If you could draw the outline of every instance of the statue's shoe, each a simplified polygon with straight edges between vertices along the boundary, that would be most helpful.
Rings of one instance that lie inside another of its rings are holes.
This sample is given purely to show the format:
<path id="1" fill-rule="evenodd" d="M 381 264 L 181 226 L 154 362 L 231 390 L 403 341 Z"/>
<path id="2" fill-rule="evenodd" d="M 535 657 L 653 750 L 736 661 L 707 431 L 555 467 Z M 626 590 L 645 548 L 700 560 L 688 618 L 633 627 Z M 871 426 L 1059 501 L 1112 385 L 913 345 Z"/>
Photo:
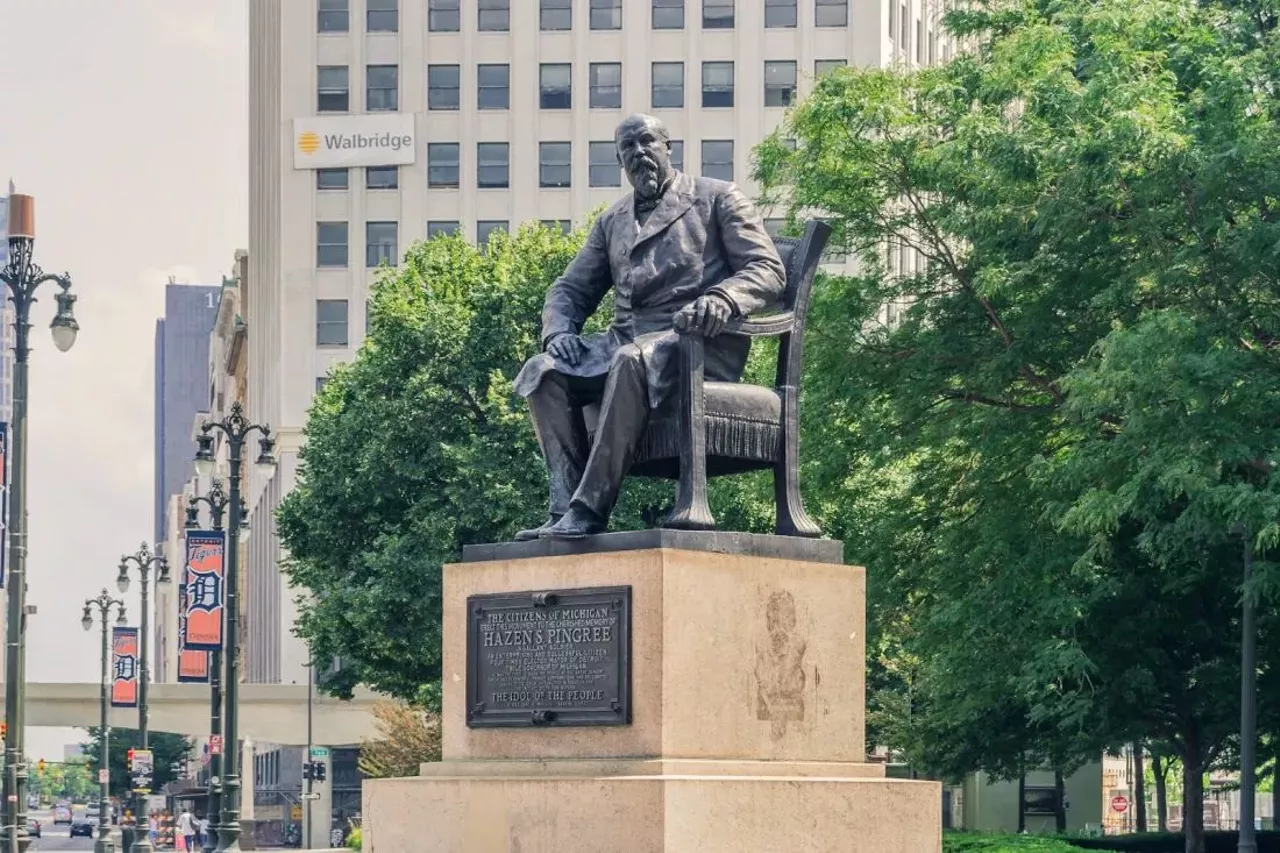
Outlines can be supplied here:
<path id="1" fill-rule="evenodd" d="M 551 514 L 543 524 L 538 527 L 520 530 L 514 535 L 513 540 L 519 542 L 535 540 L 539 538 L 543 531 L 554 525 L 561 519 L 562 515 L 558 514 Z"/>
<path id="2" fill-rule="evenodd" d="M 592 511 L 572 506 L 567 513 L 552 525 L 542 528 L 539 534 L 540 538 L 565 539 L 578 539 L 604 532 L 607 526 L 606 522 L 600 519 Z"/>

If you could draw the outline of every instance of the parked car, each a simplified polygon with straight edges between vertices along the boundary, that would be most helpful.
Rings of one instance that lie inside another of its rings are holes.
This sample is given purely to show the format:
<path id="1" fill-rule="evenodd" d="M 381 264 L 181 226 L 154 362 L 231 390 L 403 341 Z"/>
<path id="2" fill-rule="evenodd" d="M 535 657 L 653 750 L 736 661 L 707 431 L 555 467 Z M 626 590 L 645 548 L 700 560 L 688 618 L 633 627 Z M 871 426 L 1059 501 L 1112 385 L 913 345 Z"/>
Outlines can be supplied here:
<path id="1" fill-rule="evenodd" d="M 96 817 L 92 823 L 89 817 L 83 815 L 75 818 L 71 823 L 69 834 L 72 838 L 80 836 L 92 838 L 94 834 L 94 825 L 96 822 Z"/>
<path id="2" fill-rule="evenodd" d="M 37 838 L 42 838 L 41 823 L 33 818 L 28 818 L 28 833 L 30 837 Z"/>
<path id="3" fill-rule="evenodd" d="M 53 821 L 54 825 L 65 824 L 70 825 L 72 822 L 72 812 L 70 808 L 63 805 L 58 805 L 53 811 Z"/>

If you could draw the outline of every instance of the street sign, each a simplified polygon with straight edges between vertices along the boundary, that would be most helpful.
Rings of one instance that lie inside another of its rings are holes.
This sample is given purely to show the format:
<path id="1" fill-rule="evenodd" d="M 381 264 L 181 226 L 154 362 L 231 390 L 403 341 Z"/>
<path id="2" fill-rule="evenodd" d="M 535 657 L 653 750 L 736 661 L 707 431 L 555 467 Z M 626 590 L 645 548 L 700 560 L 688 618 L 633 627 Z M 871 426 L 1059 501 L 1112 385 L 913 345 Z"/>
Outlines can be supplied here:
<path id="1" fill-rule="evenodd" d="M 320 793 L 304 793 L 301 795 L 302 799 L 307 800 L 316 800 L 320 799 Z"/>
<path id="2" fill-rule="evenodd" d="M 1111 806 L 1112 810 L 1118 813 L 1124 813 L 1129 808 L 1129 802 L 1126 797 L 1117 795 L 1111 801 Z"/>
<path id="3" fill-rule="evenodd" d="M 221 755 L 223 748 L 223 739 L 220 734 L 210 735 L 208 746 L 210 755 Z"/>
<path id="4" fill-rule="evenodd" d="M 110 779 L 109 770 L 105 768 L 99 770 L 98 775 L 98 780 L 99 784 L 108 784 Z"/>
<path id="5" fill-rule="evenodd" d="M 154 753 L 150 750 L 138 749 L 130 750 L 131 754 L 130 770 L 135 775 L 145 775 L 149 776 L 153 771 L 154 765 Z"/>
<path id="6" fill-rule="evenodd" d="M 310 757 L 316 759 L 321 759 L 328 758 L 331 753 L 327 747 L 319 746 L 312 746 L 310 749 Z"/>

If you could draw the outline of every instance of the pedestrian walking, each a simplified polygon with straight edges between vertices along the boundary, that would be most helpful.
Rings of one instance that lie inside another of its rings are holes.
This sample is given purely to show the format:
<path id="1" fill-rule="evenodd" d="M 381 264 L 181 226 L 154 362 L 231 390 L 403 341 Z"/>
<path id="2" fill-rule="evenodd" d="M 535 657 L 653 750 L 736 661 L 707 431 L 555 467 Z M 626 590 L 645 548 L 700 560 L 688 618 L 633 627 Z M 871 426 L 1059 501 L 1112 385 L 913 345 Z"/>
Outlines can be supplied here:
<path id="1" fill-rule="evenodd" d="M 184 807 L 178 819 L 178 833 L 183 837 L 185 844 L 185 849 L 189 851 L 195 849 L 197 828 L 196 820 L 188 808 Z"/>
<path id="2" fill-rule="evenodd" d="M 210 836 L 210 821 L 208 816 L 201 816 L 197 822 L 197 827 L 200 844 L 202 848 L 208 844 Z"/>

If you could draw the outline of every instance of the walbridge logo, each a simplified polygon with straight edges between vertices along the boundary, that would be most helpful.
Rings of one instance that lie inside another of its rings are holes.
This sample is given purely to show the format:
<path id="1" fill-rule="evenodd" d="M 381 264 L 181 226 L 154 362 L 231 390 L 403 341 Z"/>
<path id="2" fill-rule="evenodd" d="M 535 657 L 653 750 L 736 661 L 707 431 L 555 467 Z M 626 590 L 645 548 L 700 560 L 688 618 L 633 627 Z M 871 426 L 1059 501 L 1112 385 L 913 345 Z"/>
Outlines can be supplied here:
<path id="1" fill-rule="evenodd" d="M 294 125 L 296 170 L 359 166 L 385 166 L 413 164 L 416 155 L 415 118 L 413 113 L 385 114 L 362 116 L 321 116 L 296 119 Z"/>
<path id="2" fill-rule="evenodd" d="M 306 155 L 312 155 L 321 147 L 321 141 L 319 136 L 316 132 L 304 131 L 298 135 L 298 147 L 301 152 Z"/>

